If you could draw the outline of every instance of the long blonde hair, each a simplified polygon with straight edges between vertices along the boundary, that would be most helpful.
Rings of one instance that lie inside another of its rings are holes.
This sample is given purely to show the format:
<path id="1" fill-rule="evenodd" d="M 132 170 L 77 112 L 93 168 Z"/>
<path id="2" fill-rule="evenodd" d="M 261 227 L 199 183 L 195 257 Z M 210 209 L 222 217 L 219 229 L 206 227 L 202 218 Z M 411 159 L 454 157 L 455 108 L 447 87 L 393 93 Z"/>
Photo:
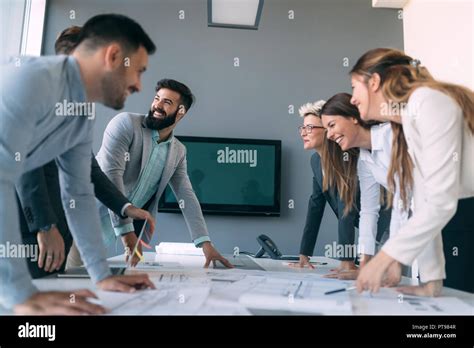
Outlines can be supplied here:
<path id="1" fill-rule="evenodd" d="M 458 103 L 463 112 L 464 119 L 470 131 L 474 133 L 474 94 L 472 90 L 462 86 L 435 80 L 425 67 L 420 66 L 420 62 L 405 54 L 399 50 L 387 48 L 378 48 L 369 51 L 359 58 L 350 73 L 363 76 L 367 80 L 376 72 L 380 77 L 380 83 L 384 97 L 391 103 L 402 105 L 406 105 L 412 93 L 419 87 L 428 87 L 439 91 L 449 96 Z M 400 197 L 406 210 L 409 205 L 409 200 L 413 187 L 413 164 L 408 152 L 408 148 L 402 126 L 392 121 L 393 137 L 391 161 L 388 172 L 388 204 L 391 205 L 396 187 L 396 179 L 397 175 L 400 187 Z"/>

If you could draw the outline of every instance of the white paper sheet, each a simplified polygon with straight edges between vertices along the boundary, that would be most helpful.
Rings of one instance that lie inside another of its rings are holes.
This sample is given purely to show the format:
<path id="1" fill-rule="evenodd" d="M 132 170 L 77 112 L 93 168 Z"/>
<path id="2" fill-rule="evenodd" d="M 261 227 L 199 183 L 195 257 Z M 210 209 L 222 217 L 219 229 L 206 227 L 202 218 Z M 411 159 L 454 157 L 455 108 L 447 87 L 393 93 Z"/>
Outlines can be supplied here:
<path id="1" fill-rule="evenodd" d="M 109 310 L 108 314 L 115 315 L 187 315 L 196 314 L 208 297 L 210 289 L 209 287 L 200 287 L 184 288 L 168 285 L 162 285 L 158 290 L 142 290 L 132 294 L 100 291 L 97 294 L 101 301 L 103 306 Z"/>
<path id="2" fill-rule="evenodd" d="M 239 303 L 248 308 L 253 308 L 269 310 L 276 310 L 303 313 L 332 315 L 337 314 L 341 315 L 348 314 L 352 314 L 352 307 L 347 292 L 343 292 L 331 295 L 323 295 L 327 291 L 340 288 L 346 286 L 343 282 L 336 280 L 322 278 L 311 280 L 305 280 L 287 279 L 282 275 L 278 278 L 271 278 L 267 277 L 253 288 L 239 297 Z"/>
<path id="3" fill-rule="evenodd" d="M 228 270 L 206 269 L 163 269 L 158 267 L 146 271 L 158 290 L 139 291 L 134 294 L 128 294 L 98 291 L 98 294 L 104 305 L 111 310 L 111 314 L 129 314 L 133 315 L 168 314 L 187 315 L 191 314 L 214 315 L 245 315 L 253 313 L 259 314 L 258 310 L 271 311 L 276 314 L 287 313 L 299 313 L 332 315 L 337 314 L 351 314 L 353 310 L 360 314 L 429 315 L 457 314 L 462 315 L 474 315 L 474 308 L 459 299 L 450 297 L 425 298 L 403 295 L 402 301 L 399 293 L 392 289 L 382 288 L 378 294 L 370 295 L 366 293 L 359 295 L 354 291 L 323 295 L 327 291 L 334 290 L 352 285 L 351 281 L 322 278 L 323 271 L 306 273 L 294 272 L 275 272 L 232 269 Z"/>
<path id="4" fill-rule="evenodd" d="M 155 246 L 155 250 L 157 254 L 184 255 L 198 255 L 200 256 L 204 255 L 202 248 L 198 248 L 192 243 L 180 243 L 164 242 L 160 242 L 159 245 Z"/>
<path id="5" fill-rule="evenodd" d="M 365 292 L 362 295 L 352 294 L 353 297 L 359 297 L 355 302 L 359 312 L 364 313 L 369 313 L 375 315 L 474 315 L 474 307 L 457 298 L 443 296 L 434 298 L 430 297 L 421 297 L 401 294 L 394 289 L 386 288 L 381 288 L 378 293 L 372 294 Z"/>
<path id="6" fill-rule="evenodd" d="M 236 301 L 232 301 L 220 300 L 212 298 L 208 298 L 204 305 L 200 308 L 197 314 L 202 315 L 252 315 L 246 308 Z"/>

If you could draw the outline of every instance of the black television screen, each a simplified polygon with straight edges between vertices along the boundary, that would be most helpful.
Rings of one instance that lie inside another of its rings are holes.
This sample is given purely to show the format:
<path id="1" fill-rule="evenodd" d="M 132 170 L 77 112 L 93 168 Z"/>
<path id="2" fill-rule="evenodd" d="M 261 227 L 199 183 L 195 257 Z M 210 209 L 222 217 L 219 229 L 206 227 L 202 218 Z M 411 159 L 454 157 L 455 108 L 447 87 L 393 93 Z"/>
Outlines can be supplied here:
<path id="1" fill-rule="evenodd" d="M 189 177 L 203 212 L 209 214 L 280 216 L 280 184 L 281 162 L 281 140 L 266 140 L 200 137 L 188 136 L 176 136 L 187 148 L 187 168 Z M 159 212 L 181 212 L 178 203 L 169 185 L 160 199 L 159 206 Z"/>

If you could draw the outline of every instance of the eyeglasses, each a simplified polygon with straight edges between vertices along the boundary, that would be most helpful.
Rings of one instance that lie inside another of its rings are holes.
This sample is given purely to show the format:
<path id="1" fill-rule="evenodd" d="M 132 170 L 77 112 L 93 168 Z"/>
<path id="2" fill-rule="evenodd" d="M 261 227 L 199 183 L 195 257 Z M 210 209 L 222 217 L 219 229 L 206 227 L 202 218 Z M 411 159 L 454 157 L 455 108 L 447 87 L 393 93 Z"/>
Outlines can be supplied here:
<path id="1" fill-rule="evenodd" d="M 300 126 L 299 125 L 298 130 L 301 135 L 303 131 L 304 130 L 306 134 L 311 134 L 313 129 L 316 128 L 324 129 L 326 128 L 322 126 L 308 125 L 306 126 Z"/>

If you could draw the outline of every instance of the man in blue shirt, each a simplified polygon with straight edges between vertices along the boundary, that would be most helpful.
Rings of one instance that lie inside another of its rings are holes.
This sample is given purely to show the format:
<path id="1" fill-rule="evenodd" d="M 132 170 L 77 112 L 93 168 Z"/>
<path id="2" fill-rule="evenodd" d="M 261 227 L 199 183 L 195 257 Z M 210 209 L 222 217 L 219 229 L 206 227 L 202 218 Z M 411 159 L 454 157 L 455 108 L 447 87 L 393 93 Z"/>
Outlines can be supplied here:
<path id="1" fill-rule="evenodd" d="M 33 278 L 37 278 L 51 275 L 51 272 L 58 272 L 68 268 L 79 267 L 82 263 L 76 264 L 79 253 L 74 244 L 74 252 L 70 253 L 73 242 L 62 205 L 58 171 L 55 159 L 43 166 L 35 169 L 22 175 L 16 186 L 20 208 L 20 225 L 23 243 L 39 249 L 39 258 L 27 258 L 29 271 Z M 95 159 L 95 155 L 91 152 L 91 179 L 97 199 L 119 215 L 125 217 L 129 217 L 140 220 L 147 219 L 151 230 L 154 230 L 155 220 L 147 211 L 134 207 L 129 201 L 106 176 Z M 62 54 L 71 55 L 80 37 L 81 27 L 73 26 L 63 30 L 55 43 L 56 54 Z M 67 255 L 67 266 L 64 261 Z"/>
<path id="2" fill-rule="evenodd" d="M 30 57 L 19 58 L 6 67 L 2 67 L 1 78 L 0 123 L 0 244 L 4 259 L 0 263 L 0 305 L 22 314 L 71 314 L 104 313 L 104 308 L 87 301 L 86 297 L 96 297 L 88 290 L 73 292 L 39 292 L 33 285 L 24 259 L 16 257 L 15 249 L 21 248 L 17 203 L 15 197 L 15 182 L 25 172 L 41 166 L 55 158 L 58 166 L 63 205 L 73 236 L 76 241 L 86 267 L 92 279 L 101 289 L 133 292 L 138 287 L 154 287 L 147 275 L 112 276 L 106 261 L 106 254 L 102 240 L 93 187 L 90 180 L 92 137 L 95 115 L 89 114 L 95 101 L 118 110 L 122 108 L 127 96 L 141 89 L 140 75 L 146 70 L 148 55 L 155 51 L 155 46 L 139 24 L 124 16 L 108 14 L 95 16 L 85 23 L 79 43 L 72 56 Z"/>
<path id="3" fill-rule="evenodd" d="M 170 79 L 161 79 L 155 89 L 156 93 L 147 115 L 124 112 L 112 118 L 105 131 L 102 145 L 97 156 L 97 161 L 106 175 L 136 207 L 148 210 L 152 216 L 157 212 L 158 202 L 166 187 L 169 183 L 178 201 L 192 239 L 196 247 L 201 247 L 206 260 L 205 267 L 218 261 L 231 269 L 232 264 L 220 254 L 211 242 L 200 206 L 187 173 L 186 147 L 173 135 L 174 129 L 187 113 L 194 101 L 194 97 L 190 89 L 181 82 Z M 126 248 L 132 249 L 137 240 L 136 232 L 141 231 L 141 222 L 119 216 L 101 205 L 100 212 L 105 240 L 109 242 L 120 235 Z M 139 262 L 138 256 L 132 255 L 132 265 Z M 113 228 L 109 221 L 113 222 Z"/>

